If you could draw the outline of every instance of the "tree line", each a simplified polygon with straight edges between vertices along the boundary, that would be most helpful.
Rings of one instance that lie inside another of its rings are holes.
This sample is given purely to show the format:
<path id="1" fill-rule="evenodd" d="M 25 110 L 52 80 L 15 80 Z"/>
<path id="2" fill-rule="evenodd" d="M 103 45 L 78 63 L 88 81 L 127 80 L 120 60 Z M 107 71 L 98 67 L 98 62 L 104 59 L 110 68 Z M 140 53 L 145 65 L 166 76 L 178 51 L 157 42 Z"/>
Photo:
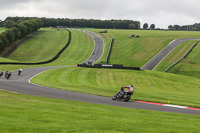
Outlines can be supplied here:
<path id="1" fill-rule="evenodd" d="M 71 27 L 88 28 L 98 28 L 115 29 L 139 29 L 140 27 L 140 23 L 139 21 L 127 20 L 113 20 L 115 19 L 109 20 L 104 20 L 86 19 L 78 19 L 60 18 L 48 18 L 42 17 L 41 19 L 43 22 L 43 26 L 46 27 L 55 27 L 60 26 Z M 29 17 L 7 17 L 5 21 L 8 20 L 10 20 L 14 22 L 23 21 L 31 18 Z"/>
<path id="2" fill-rule="evenodd" d="M 192 25 L 182 25 L 184 26 L 176 25 L 169 25 L 168 28 L 170 30 L 178 30 L 191 31 L 199 31 L 200 29 L 200 23 L 196 23 Z"/>
<path id="3" fill-rule="evenodd" d="M 26 36 L 31 33 L 38 30 L 39 29 L 43 26 L 43 23 L 41 19 L 37 18 L 33 18 L 24 20 L 17 21 L 13 21 L 8 19 L 3 22 L 3 26 L 9 29 L 4 32 L 0 33 L 0 51 L 1 53 L 4 49 L 4 48 L 8 46 L 15 41 Z"/>

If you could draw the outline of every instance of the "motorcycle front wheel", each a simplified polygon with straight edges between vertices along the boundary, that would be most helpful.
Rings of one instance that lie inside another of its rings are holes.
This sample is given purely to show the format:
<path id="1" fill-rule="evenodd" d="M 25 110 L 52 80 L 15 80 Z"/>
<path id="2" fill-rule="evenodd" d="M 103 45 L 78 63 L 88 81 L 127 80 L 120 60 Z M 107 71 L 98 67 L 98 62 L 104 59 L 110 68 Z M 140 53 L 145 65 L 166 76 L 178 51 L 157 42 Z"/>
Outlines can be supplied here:
<path id="1" fill-rule="evenodd" d="M 123 101 L 127 102 L 131 99 L 131 95 L 127 94 L 125 94 L 123 98 Z"/>
<path id="2" fill-rule="evenodd" d="M 115 94 L 112 98 L 112 100 L 116 100 L 117 98 L 117 96 Z"/>

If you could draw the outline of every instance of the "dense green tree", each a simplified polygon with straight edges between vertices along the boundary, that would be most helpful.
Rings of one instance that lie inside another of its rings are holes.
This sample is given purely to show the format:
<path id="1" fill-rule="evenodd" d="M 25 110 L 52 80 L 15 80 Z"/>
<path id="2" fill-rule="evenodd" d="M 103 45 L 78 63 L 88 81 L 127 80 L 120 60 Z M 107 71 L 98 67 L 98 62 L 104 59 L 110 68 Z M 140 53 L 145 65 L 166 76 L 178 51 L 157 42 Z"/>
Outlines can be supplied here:
<path id="1" fill-rule="evenodd" d="M 151 30 L 154 30 L 155 28 L 155 24 L 151 24 L 150 27 Z"/>
<path id="2" fill-rule="evenodd" d="M 21 37 L 25 37 L 28 33 L 27 28 L 23 23 L 19 23 L 17 26 L 17 27 L 21 33 Z"/>
<path id="3" fill-rule="evenodd" d="M 147 29 L 148 28 L 148 24 L 146 23 L 144 23 L 143 28 L 143 29 Z"/>
<path id="4" fill-rule="evenodd" d="M 170 24 L 168 27 L 169 30 L 172 30 L 173 28 L 172 24 L 171 26 Z"/>
<path id="5" fill-rule="evenodd" d="M 8 30 L 4 33 L 6 33 L 6 36 L 9 42 L 9 44 L 13 42 L 14 40 L 15 42 L 15 36 L 12 30 Z"/>
<path id="6" fill-rule="evenodd" d="M 175 30 L 180 30 L 180 26 L 179 25 L 175 25 L 173 26 Z"/>
<path id="7" fill-rule="evenodd" d="M 136 29 L 136 25 L 134 24 L 129 24 L 129 29 Z"/>
<path id="8" fill-rule="evenodd" d="M 3 46 L 3 42 L 0 37 L 0 53 L 2 51 L 4 47 Z"/>
<path id="9" fill-rule="evenodd" d="M 0 34 L 0 39 L 2 40 L 3 44 L 3 48 L 7 45 L 9 44 L 9 40 L 7 39 L 6 34 L 5 32 L 1 33 Z"/>
<path id="10" fill-rule="evenodd" d="M 9 28 L 14 27 L 12 26 L 16 23 L 15 22 L 11 20 L 7 20 L 3 22 L 4 27 Z"/>
<path id="11" fill-rule="evenodd" d="M 3 22 L 4 21 L 0 20 L 0 27 L 3 27 Z"/>
<path id="12" fill-rule="evenodd" d="M 11 29 L 14 34 L 15 38 L 15 40 L 19 39 L 21 37 L 21 33 L 19 29 L 15 27 L 12 27 Z"/>

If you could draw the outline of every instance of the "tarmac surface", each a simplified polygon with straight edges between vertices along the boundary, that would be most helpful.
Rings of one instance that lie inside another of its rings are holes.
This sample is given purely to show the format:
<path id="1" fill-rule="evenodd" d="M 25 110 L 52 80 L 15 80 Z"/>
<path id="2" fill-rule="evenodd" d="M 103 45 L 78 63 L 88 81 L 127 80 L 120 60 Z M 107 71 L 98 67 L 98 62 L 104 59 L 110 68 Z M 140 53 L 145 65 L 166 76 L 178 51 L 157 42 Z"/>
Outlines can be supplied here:
<path id="1" fill-rule="evenodd" d="M 14 93 L 18 93 L 31 95 L 44 97 L 60 99 L 75 101 L 82 102 L 90 103 L 107 105 L 121 107 L 137 109 L 151 110 L 155 111 L 168 112 L 179 113 L 196 115 L 200 115 L 200 111 L 198 110 L 186 109 L 173 107 L 171 106 L 163 106 L 152 104 L 142 103 L 133 101 L 127 102 L 118 101 L 114 101 L 109 97 L 100 96 L 87 94 L 76 92 L 67 91 L 58 89 L 41 86 L 30 83 L 30 80 L 35 76 L 43 71 L 55 68 L 64 67 L 76 67 L 74 66 L 53 66 L 51 67 L 40 67 L 34 68 L 24 69 L 21 75 L 19 76 L 17 75 L 18 71 L 13 71 L 12 74 L 11 78 L 7 80 L 3 77 L 0 77 L 0 90 L 4 90 L 9 91 Z M 100 54 L 92 54 L 90 58 L 96 60 L 98 60 L 99 56 L 98 57 L 96 56 Z M 99 41 L 100 37 L 99 37 L 94 34 L 96 38 L 94 39 Z M 98 51 L 98 46 L 97 48 L 96 46 L 94 51 Z M 99 50 L 100 52 L 98 53 L 103 53 L 102 49 Z M 99 44 L 95 41 L 95 45 Z M 119 90 L 116 90 L 116 94 L 117 92 Z"/>
<path id="2" fill-rule="evenodd" d="M 173 41 L 162 50 L 148 62 L 143 66 L 142 65 L 141 69 L 148 70 L 153 70 L 165 57 L 179 45 L 183 42 L 185 41 L 192 40 L 200 40 L 200 38 L 187 38 L 185 39 L 177 39 Z"/>

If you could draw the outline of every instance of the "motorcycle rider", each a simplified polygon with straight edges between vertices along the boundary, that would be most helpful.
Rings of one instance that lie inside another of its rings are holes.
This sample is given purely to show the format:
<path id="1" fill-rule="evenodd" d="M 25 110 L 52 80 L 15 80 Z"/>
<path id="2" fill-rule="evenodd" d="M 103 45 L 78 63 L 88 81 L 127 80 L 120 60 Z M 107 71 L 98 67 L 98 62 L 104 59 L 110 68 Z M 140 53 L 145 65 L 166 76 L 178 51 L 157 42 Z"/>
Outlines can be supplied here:
<path id="1" fill-rule="evenodd" d="M 131 92 L 133 95 L 134 91 L 132 83 L 130 86 L 126 86 L 121 88 L 122 91 L 127 92 Z M 124 88 L 128 88 L 129 89 L 124 89 Z"/>
<path id="2" fill-rule="evenodd" d="M 24 69 L 19 69 L 18 74 L 19 76 L 23 70 Z"/>
<path id="3" fill-rule="evenodd" d="M 0 77 L 3 76 L 3 70 L 0 70 Z"/>
<path id="4" fill-rule="evenodd" d="M 121 87 L 121 91 L 118 92 L 117 95 L 121 93 L 123 96 L 124 94 L 124 92 L 131 92 L 132 95 L 134 93 L 133 86 L 134 85 L 130 85 L 130 86 Z M 124 88 L 128 88 L 129 89 L 124 89 Z"/>
<path id="5" fill-rule="evenodd" d="M 6 71 L 5 74 L 5 78 L 8 78 L 6 77 L 11 76 L 11 71 Z"/>

